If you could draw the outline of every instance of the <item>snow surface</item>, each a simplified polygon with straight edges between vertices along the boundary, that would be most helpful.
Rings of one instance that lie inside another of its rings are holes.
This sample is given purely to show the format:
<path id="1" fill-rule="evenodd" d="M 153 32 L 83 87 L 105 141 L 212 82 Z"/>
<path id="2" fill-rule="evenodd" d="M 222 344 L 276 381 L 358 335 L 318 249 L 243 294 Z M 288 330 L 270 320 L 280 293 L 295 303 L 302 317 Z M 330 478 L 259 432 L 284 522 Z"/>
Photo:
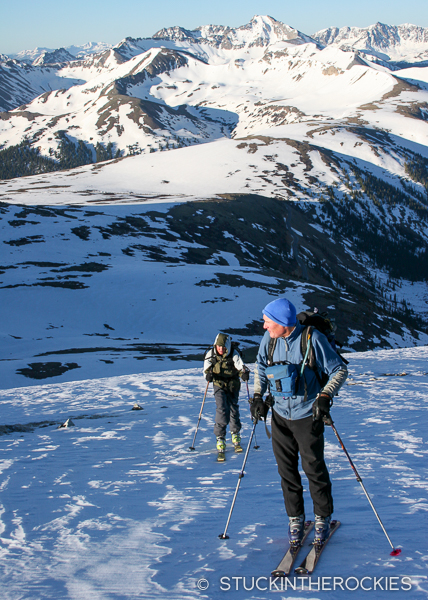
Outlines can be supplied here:
<path id="1" fill-rule="evenodd" d="M 281 139 L 281 135 L 305 141 L 305 131 L 301 123 L 269 131 L 263 130 L 256 137 L 243 140 L 220 139 L 201 145 L 135 156 L 60 172 L 0 181 L 0 200 L 8 203 L 34 205 L 97 205 L 117 203 L 122 204 L 180 202 L 230 193 L 255 193 L 271 197 L 317 201 L 324 187 L 340 183 L 338 172 L 326 166 L 318 152 L 310 152 L 311 166 L 306 173 L 297 150 Z M 377 151 L 376 147 L 354 134 L 349 133 L 339 127 L 328 132 L 313 132 L 311 142 L 340 153 L 341 157 L 349 160 L 351 156 L 361 168 L 369 164 L 376 176 L 397 186 L 396 170 L 399 175 L 405 175 L 403 166 L 386 153 Z M 428 132 L 428 124 L 415 121 L 408 124 L 405 117 L 392 114 L 383 118 L 387 125 L 400 125 L 402 137 L 396 136 L 397 144 L 421 153 Z M 283 173 L 278 165 L 291 164 L 303 191 L 296 190 L 293 197 L 284 182 Z M 307 181 L 308 174 L 318 179 L 319 185 L 311 189 Z M 262 137 L 273 133 L 276 137 L 266 140 Z"/>
<path id="2" fill-rule="evenodd" d="M 181 355 L 202 352 L 212 343 L 218 331 L 231 326 L 243 329 L 255 319 L 261 319 L 261 308 L 285 290 L 281 281 L 254 268 L 241 266 L 235 254 L 227 253 L 227 265 L 212 261 L 206 264 L 188 264 L 185 259 L 188 250 L 202 247 L 196 242 L 177 240 L 169 234 L 169 221 L 163 216 L 171 204 L 150 204 L 133 207 L 113 206 L 87 214 L 85 209 L 65 210 L 62 215 L 38 208 L 27 220 L 20 218 L 22 207 L 11 206 L 3 216 L 0 232 L 0 244 L 4 248 L 2 257 L 0 307 L 3 322 L 0 326 L 0 389 L 28 385 L 28 380 L 16 371 L 34 362 L 57 361 L 76 363 L 79 367 L 64 374 L 59 381 L 128 374 L 136 371 L 158 369 L 159 362 L 165 360 L 161 349 L 170 348 L 180 362 L 170 363 L 168 369 L 187 365 Z M 125 218 L 145 219 L 149 232 L 135 237 L 118 235 L 106 240 L 101 233 L 115 224 L 120 227 Z M 286 284 L 287 296 L 298 305 L 304 305 L 304 294 L 317 288 L 309 284 L 290 281 Z M 72 231 L 77 227 L 87 227 L 91 232 L 89 239 L 82 239 Z M 152 348 L 152 352 L 141 354 L 139 345 Z M 126 252 L 129 246 L 136 243 L 136 249 Z M 253 335 L 253 345 L 258 344 L 258 337 Z M 251 336 L 245 336 L 246 344 L 251 343 Z"/>
<path id="3" fill-rule="evenodd" d="M 307 306 L 307 296 L 320 291 L 322 295 L 328 289 L 297 280 L 283 280 L 257 267 L 244 266 L 233 252 L 213 252 L 206 264 L 194 264 L 188 255 L 204 248 L 204 228 L 196 227 L 193 239 L 183 238 L 171 229 L 171 202 L 149 199 L 146 203 L 134 206 L 96 206 L 95 211 L 82 207 L 67 207 L 54 210 L 50 207 L 2 206 L 0 244 L 3 249 L 0 271 L 0 389 L 27 386 L 32 372 L 25 371 L 34 363 L 39 370 L 45 363 L 74 366 L 60 375 L 52 374 L 51 383 L 129 374 L 134 372 L 183 368 L 210 345 L 219 331 L 231 328 L 241 333 L 233 336 L 244 348 L 258 345 L 259 338 L 250 325 L 261 320 L 261 308 L 278 296 L 285 295 L 297 306 Z M 376 270 L 376 277 L 382 282 L 391 298 L 404 299 L 420 314 L 426 315 L 428 310 L 427 288 L 424 282 L 412 284 L 404 279 L 390 282 L 386 273 Z M 420 331 L 417 339 L 405 326 L 399 335 L 385 330 L 382 343 L 397 347 L 428 344 L 428 335 Z M 360 330 L 347 341 L 349 350 L 354 342 L 365 338 Z M 128 221 L 143 224 L 139 231 L 125 228 Z M 223 230 L 223 237 L 235 239 L 229 231 Z M 342 301 L 350 300 L 349 295 L 341 291 Z M 296 238 L 302 235 L 296 230 L 291 230 Z M 249 249 L 241 245 L 244 255 Z"/>
<path id="4" fill-rule="evenodd" d="M 428 597 L 426 532 L 428 504 L 426 416 L 428 384 L 427 347 L 350 354 L 350 377 L 333 408 L 334 421 L 391 539 L 403 554 L 391 558 L 389 545 L 331 429 L 326 430 L 326 454 L 333 482 L 335 514 L 343 523 L 322 556 L 314 574 L 305 584 L 299 578 L 289 580 L 298 589 L 278 588 L 265 592 L 271 570 L 277 566 L 284 551 L 287 525 L 278 475 L 270 444 L 260 423 L 255 429 L 260 450 L 251 449 L 228 530 L 229 540 L 217 538 L 224 530 L 244 457 L 232 453 L 229 438 L 226 464 L 215 463 L 213 428 L 214 402 L 210 388 L 196 441 L 196 452 L 189 452 L 206 384 L 199 369 L 174 370 L 0 391 L 3 425 L 32 424 L 29 429 L 1 435 L 0 549 L 2 596 L 5 600 L 56 600 L 156 598 L 180 600 L 232 598 L 251 600 L 264 598 L 334 600 L 350 597 L 350 590 L 333 589 L 333 577 L 341 577 L 352 589 L 361 584 L 369 589 L 379 584 L 366 597 L 384 599 L 387 578 L 397 586 L 396 599 Z M 240 393 L 244 448 L 252 428 L 244 388 Z M 305 492 L 307 517 L 313 516 L 307 488 Z M 411 591 L 401 590 L 403 578 L 410 578 Z M 73 427 L 56 429 L 69 418 L 75 423 Z M 132 412 L 135 401 L 143 408 Z M 361 587 L 353 597 L 362 597 Z"/>

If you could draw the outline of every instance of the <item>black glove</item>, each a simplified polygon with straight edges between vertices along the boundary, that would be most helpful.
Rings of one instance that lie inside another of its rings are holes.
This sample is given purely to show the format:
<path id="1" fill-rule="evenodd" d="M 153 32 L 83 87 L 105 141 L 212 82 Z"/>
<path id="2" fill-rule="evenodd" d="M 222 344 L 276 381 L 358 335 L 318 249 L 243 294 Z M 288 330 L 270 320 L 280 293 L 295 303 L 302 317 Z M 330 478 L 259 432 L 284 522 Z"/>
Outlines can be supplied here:
<path id="1" fill-rule="evenodd" d="M 245 368 L 242 373 L 241 376 L 242 381 L 247 382 L 249 381 L 250 373 L 250 371 L 249 370 Z"/>
<path id="2" fill-rule="evenodd" d="M 206 381 L 208 382 L 212 382 L 213 380 L 213 373 L 212 369 L 209 369 L 205 374 Z"/>
<path id="3" fill-rule="evenodd" d="M 269 408 L 273 407 L 275 403 L 275 400 L 273 396 L 269 393 L 267 397 L 266 396 L 265 404 L 268 412 Z"/>
<path id="4" fill-rule="evenodd" d="M 250 406 L 250 411 L 253 418 L 257 421 L 260 419 L 265 420 L 268 412 L 269 408 L 263 400 L 262 396 L 256 393 L 252 399 Z"/>
<path id="5" fill-rule="evenodd" d="M 321 392 L 318 395 L 312 407 L 313 417 L 314 420 L 323 420 L 326 424 L 331 424 L 330 408 L 333 403 L 332 399 L 329 394 Z"/>

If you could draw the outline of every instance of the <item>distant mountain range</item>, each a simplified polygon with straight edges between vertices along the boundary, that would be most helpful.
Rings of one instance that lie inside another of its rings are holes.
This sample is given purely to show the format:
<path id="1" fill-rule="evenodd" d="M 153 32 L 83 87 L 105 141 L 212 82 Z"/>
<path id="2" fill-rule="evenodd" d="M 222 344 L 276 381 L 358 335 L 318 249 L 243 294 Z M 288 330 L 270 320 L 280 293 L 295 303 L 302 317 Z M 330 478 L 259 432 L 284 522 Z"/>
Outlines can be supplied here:
<path id="1" fill-rule="evenodd" d="M 9 55 L 9 58 L 21 61 L 26 63 L 35 65 L 60 63 L 78 59 L 83 59 L 89 55 L 102 53 L 110 49 L 113 45 L 102 42 L 89 42 L 79 46 L 74 45 L 64 48 L 57 49 L 41 48 L 36 48 L 33 50 L 25 50 L 18 53 Z"/>
<path id="2" fill-rule="evenodd" d="M 428 61 L 428 28 L 407 24 L 392 26 L 379 22 L 366 28 L 350 27 L 331 27 L 318 31 L 311 35 L 306 35 L 291 27 L 269 17 L 270 23 L 260 29 L 259 35 L 250 41 L 249 46 L 266 45 L 285 40 L 303 43 L 315 40 L 322 46 L 334 45 L 344 50 L 356 51 L 365 57 L 386 62 L 394 69 L 396 62 L 400 64 L 415 65 Z M 253 23 L 257 21 L 256 16 L 250 24 L 235 28 L 225 26 L 207 25 L 190 31 L 179 26 L 161 29 L 149 39 L 155 39 L 193 43 L 207 43 L 217 48 L 227 49 L 238 48 L 247 38 L 246 33 L 254 31 Z M 60 49 L 38 48 L 9 55 L 0 55 L 0 60 L 14 59 L 36 66 L 69 62 L 78 59 L 84 60 L 89 55 L 102 53 L 110 50 L 113 46 L 104 42 L 90 42 L 79 46 L 74 45 Z M 144 38 L 127 38 L 114 47 L 126 56 L 125 49 L 142 42 L 144 48 Z M 134 56 L 128 54 L 127 58 Z"/>
<path id="3" fill-rule="evenodd" d="M 428 29 L 412 26 L 391 27 L 379 24 L 366 29 L 347 28 L 325 30 L 310 37 L 270 17 L 258 17 L 243 27 L 205 26 L 192 31 L 177 27 L 159 30 L 152 38 L 127 38 L 113 48 L 94 43 L 51 51 L 44 49 L 19 54 L 21 59 L 3 57 L 0 63 L 0 106 L 5 112 L 0 117 L 0 148 L 7 148 L 25 141 L 38 148 L 42 156 L 55 159 L 63 146 L 63 131 L 76 144 L 80 142 L 88 149 L 83 162 L 96 161 L 96 146 L 109 147 L 108 158 L 206 142 L 220 137 L 249 135 L 267 126 L 309 121 L 324 122 L 322 104 L 327 112 L 336 105 L 341 105 L 334 115 L 342 114 L 345 119 L 357 119 L 357 106 L 363 107 L 391 92 L 406 74 L 395 80 L 400 58 L 408 64 L 424 64 L 427 52 Z M 405 110 L 424 116 L 424 106 L 412 99 Z M 314 106 L 307 106 L 312 85 L 323 91 Z M 353 67 L 365 77 L 354 82 L 347 74 Z"/>
<path id="4" fill-rule="evenodd" d="M 324 46 L 332 45 L 346 51 L 355 51 L 365 58 L 381 63 L 391 69 L 415 66 L 428 66 L 428 29 L 410 24 L 394 26 L 378 23 L 367 28 L 347 27 L 338 28 L 333 27 L 319 31 L 311 37 Z"/>
<path id="5" fill-rule="evenodd" d="M 368 27 L 328 27 L 309 36 L 281 22 L 268 18 L 272 22 L 260 29 L 259 35 L 250 41 L 248 45 L 269 45 L 277 41 L 294 40 L 299 44 L 316 40 L 322 46 L 333 45 L 342 49 L 360 53 L 364 57 L 389 63 L 390 68 L 396 68 L 395 64 L 411 66 L 418 65 L 428 60 L 428 28 L 406 23 L 402 25 L 387 25 L 379 22 Z M 208 25 L 189 30 L 182 27 L 171 27 L 162 29 L 149 38 L 127 38 L 115 46 L 102 42 L 91 42 L 77 46 L 68 46 L 64 48 L 36 48 L 32 50 L 25 50 L 8 56 L 0 54 L 0 60 L 13 59 L 37 66 L 52 64 L 59 64 L 76 60 L 85 60 L 89 55 L 100 54 L 109 50 L 113 47 L 126 55 L 125 48 L 134 46 L 139 48 L 148 46 L 143 41 L 158 39 L 181 42 L 209 44 L 217 48 L 228 49 L 236 49 L 248 40 L 247 33 L 254 30 L 253 24 L 259 17 L 255 17 L 250 24 L 235 28 L 219 25 Z M 135 54 L 127 55 L 128 59 Z"/>

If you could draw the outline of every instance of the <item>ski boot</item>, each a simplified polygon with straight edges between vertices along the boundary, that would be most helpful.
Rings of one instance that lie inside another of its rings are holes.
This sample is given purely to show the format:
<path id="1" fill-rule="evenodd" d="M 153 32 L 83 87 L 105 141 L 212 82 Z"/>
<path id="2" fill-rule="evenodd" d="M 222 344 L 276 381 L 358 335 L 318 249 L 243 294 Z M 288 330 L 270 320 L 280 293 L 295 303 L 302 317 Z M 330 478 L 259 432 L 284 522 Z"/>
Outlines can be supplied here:
<path id="1" fill-rule="evenodd" d="M 325 517 L 320 516 L 315 514 L 315 528 L 314 545 L 321 545 L 325 542 L 328 537 L 330 532 L 330 528 L 331 516 Z"/>
<path id="2" fill-rule="evenodd" d="M 217 437 L 216 448 L 218 452 L 217 461 L 220 462 L 224 462 L 226 458 L 225 456 L 226 446 L 225 440 L 224 437 Z"/>
<path id="3" fill-rule="evenodd" d="M 239 453 L 243 451 L 243 449 L 241 446 L 241 439 L 239 433 L 233 433 L 232 436 L 232 442 L 234 446 L 235 452 L 235 453 Z"/>
<path id="4" fill-rule="evenodd" d="M 305 526 L 305 515 L 303 514 L 296 517 L 289 517 L 289 525 L 288 534 L 290 546 L 299 546 L 301 543 L 303 538 Z"/>

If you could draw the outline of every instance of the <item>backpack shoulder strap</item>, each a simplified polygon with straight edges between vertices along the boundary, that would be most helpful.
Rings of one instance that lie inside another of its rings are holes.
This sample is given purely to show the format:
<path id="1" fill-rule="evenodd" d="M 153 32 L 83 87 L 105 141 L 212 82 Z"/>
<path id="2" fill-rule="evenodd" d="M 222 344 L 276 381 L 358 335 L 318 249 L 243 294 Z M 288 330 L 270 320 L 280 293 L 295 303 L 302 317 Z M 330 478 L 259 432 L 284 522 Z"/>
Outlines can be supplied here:
<path id="1" fill-rule="evenodd" d="M 303 376 L 304 370 L 306 366 L 311 367 L 310 362 L 310 356 L 313 351 L 311 341 L 311 337 L 313 328 L 309 326 L 305 326 L 301 334 L 301 341 L 300 343 L 301 347 L 302 361 L 300 367 L 300 376 Z M 305 392 L 305 398 L 306 396 L 306 390 Z"/>
<path id="2" fill-rule="evenodd" d="M 267 363 L 270 367 L 273 363 L 273 355 L 276 347 L 277 339 L 278 338 L 270 338 L 268 348 Z"/>
<path id="3" fill-rule="evenodd" d="M 204 360 L 208 359 L 211 363 L 211 364 L 215 364 L 217 361 L 217 359 L 216 354 L 214 350 L 214 346 L 210 346 L 205 352 L 204 356 Z M 210 351 L 211 353 L 211 357 L 208 358 L 208 355 Z"/>
<path id="4" fill-rule="evenodd" d="M 327 377 L 324 373 L 320 373 L 317 368 L 316 362 L 316 358 L 315 353 L 312 342 L 312 333 L 316 328 L 312 326 L 307 326 L 302 334 L 301 341 L 301 348 L 303 357 L 302 370 L 303 374 L 304 367 L 307 366 L 312 369 L 321 387 L 325 385 L 326 381 L 325 378 Z"/>
<path id="5" fill-rule="evenodd" d="M 304 326 L 304 328 L 301 334 L 301 351 L 302 357 L 306 357 L 305 356 L 307 350 L 308 340 L 308 331 L 309 327 L 308 326 Z"/>
<path id="6" fill-rule="evenodd" d="M 306 326 L 303 331 L 301 335 L 301 351 L 305 365 L 309 367 L 314 370 L 316 369 L 316 360 L 315 353 L 312 342 L 312 337 L 315 326 Z"/>

